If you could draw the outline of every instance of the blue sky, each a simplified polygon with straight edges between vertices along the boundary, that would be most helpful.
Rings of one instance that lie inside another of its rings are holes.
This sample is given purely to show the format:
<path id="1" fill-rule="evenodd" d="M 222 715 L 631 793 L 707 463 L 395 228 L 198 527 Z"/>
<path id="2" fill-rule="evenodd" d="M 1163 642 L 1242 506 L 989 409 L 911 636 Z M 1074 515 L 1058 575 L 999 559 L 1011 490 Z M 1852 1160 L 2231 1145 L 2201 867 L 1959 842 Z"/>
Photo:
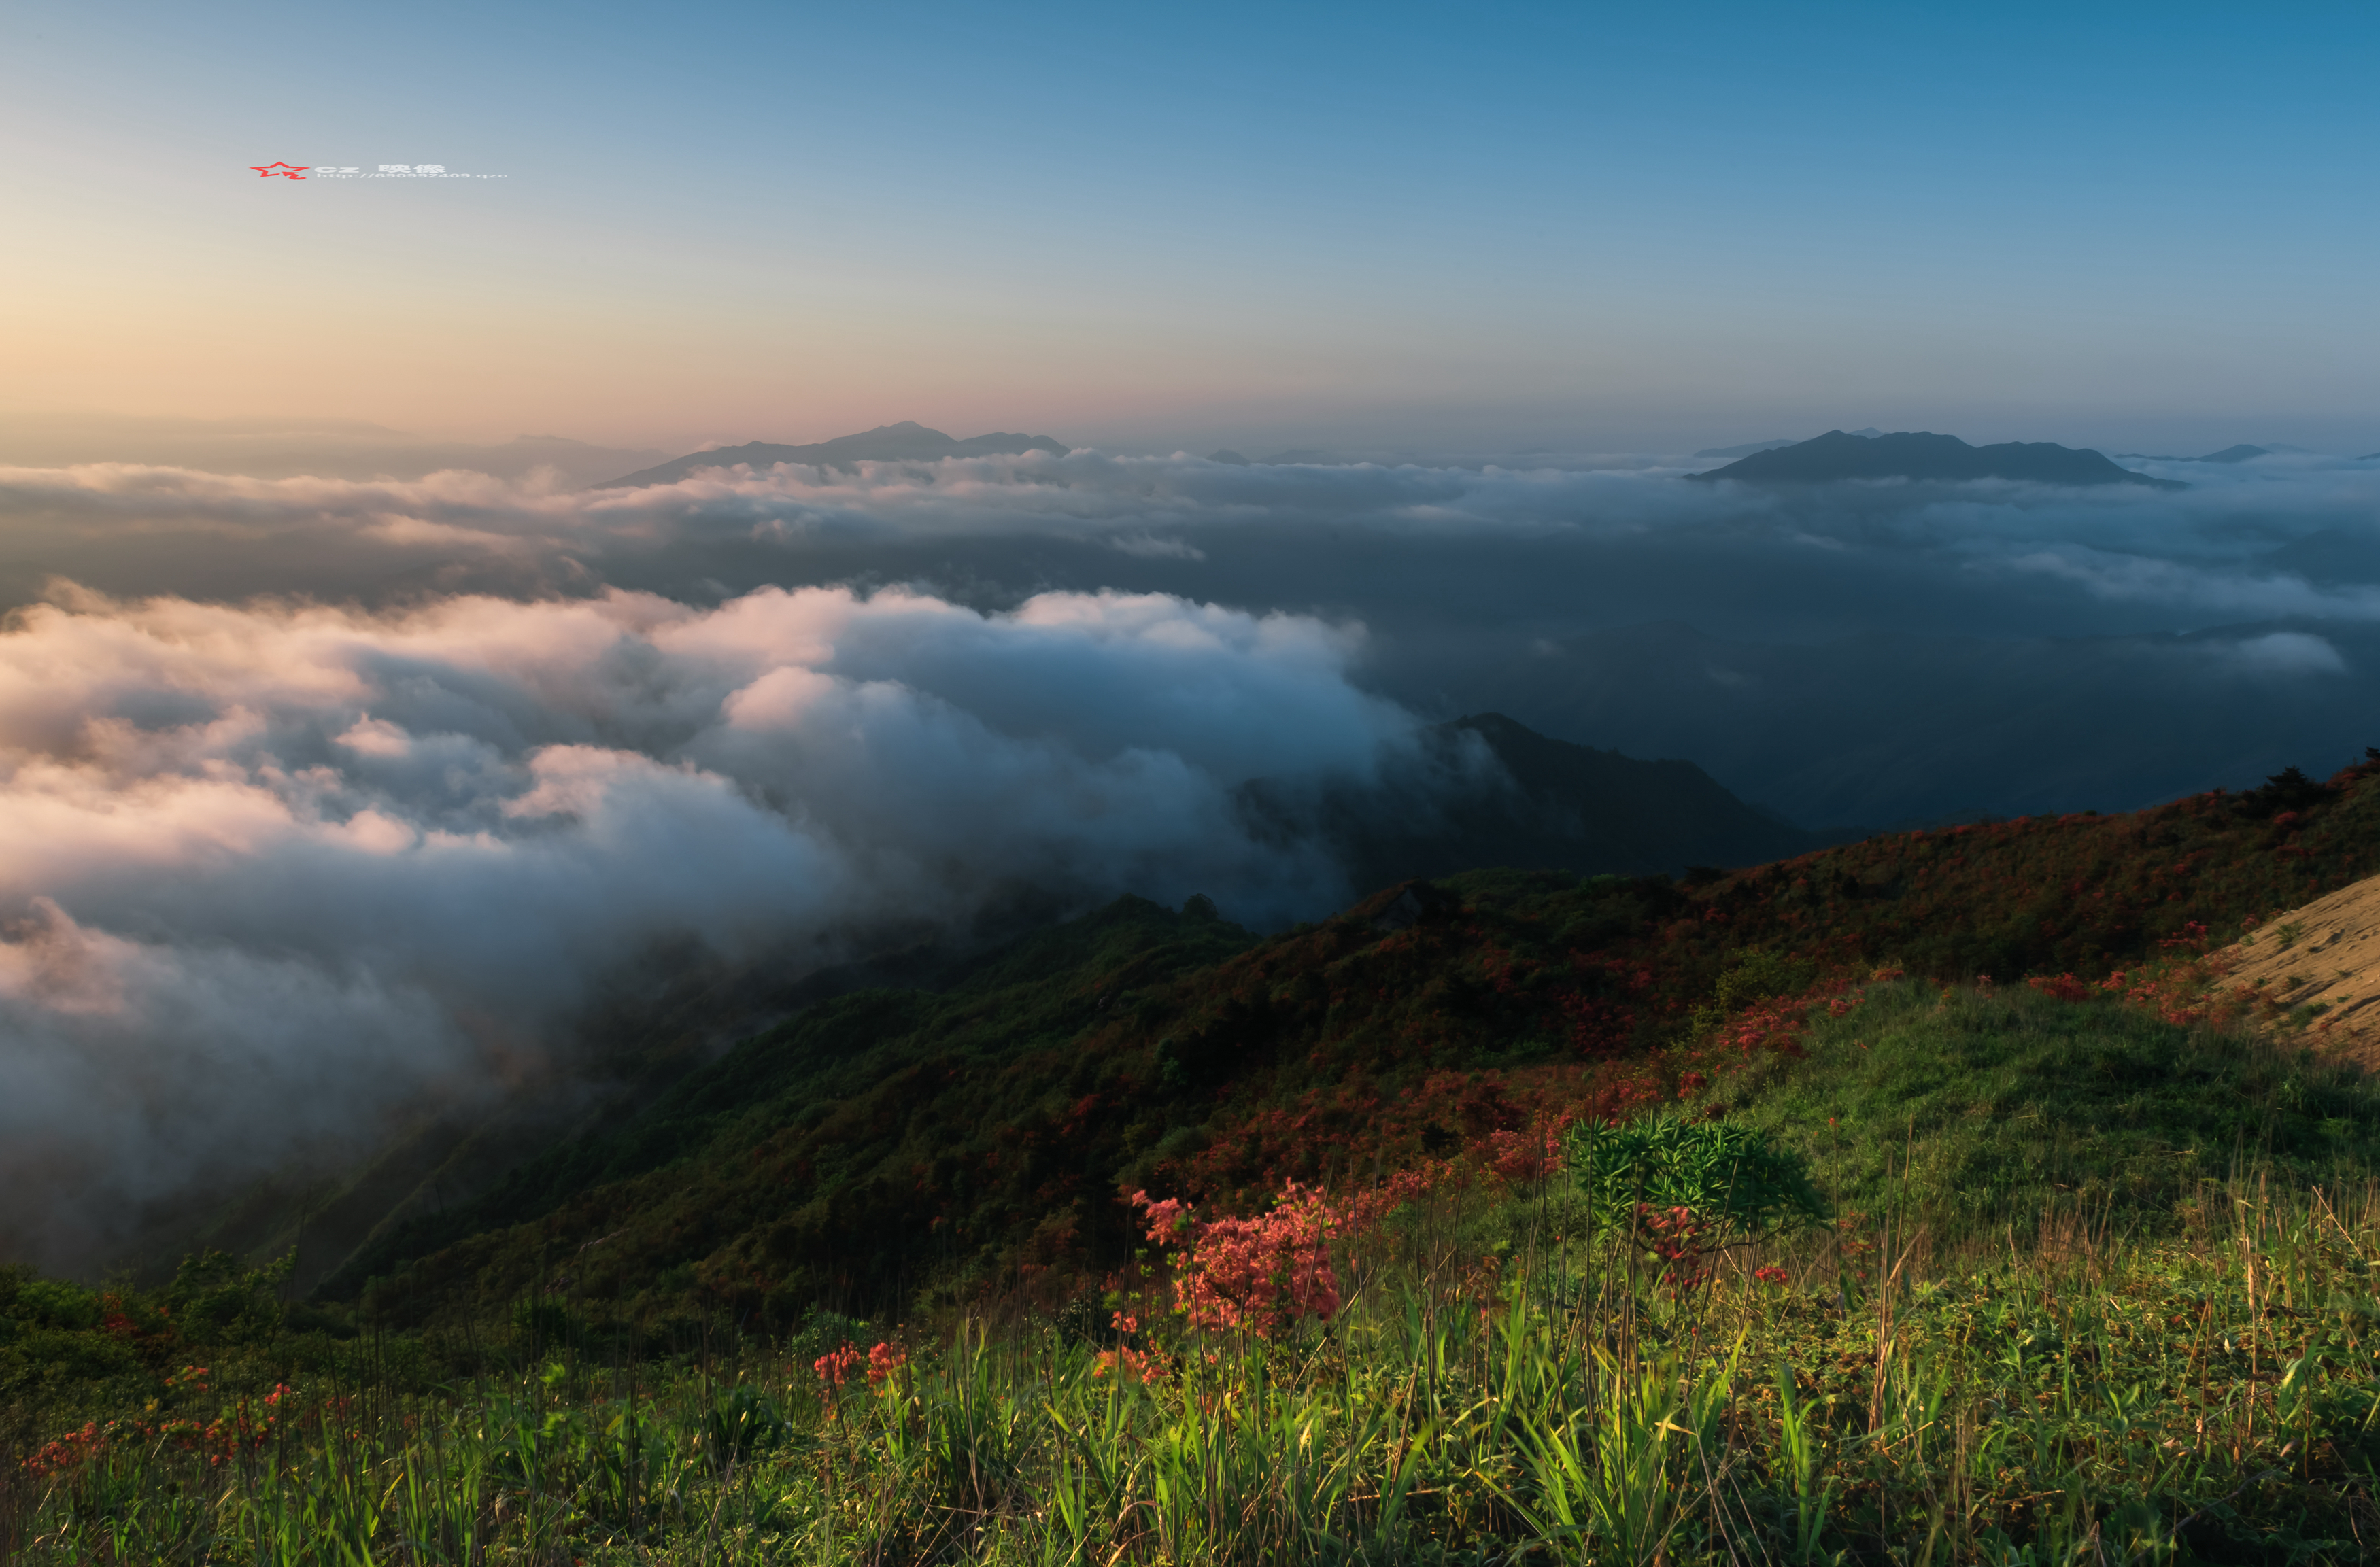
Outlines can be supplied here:
<path id="1" fill-rule="evenodd" d="M 2380 447 L 2372 72 L 2380 23 L 2371 6 L 2229 7 L 875 6 L 175 6 L 99 3 L 6 22 L 9 208 L 27 218 L 0 251 L 27 282 L 0 322 L 28 350 L 0 383 L 0 408 L 210 415 L 303 413 L 497 438 L 526 429 L 655 443 L 818 437 L 900 417 L 961 428 L 1026 427 L 1120 446 L 1247 443 L 1617 449 L 1733 441 L 1866 424 L 2158 448 L 2243 439 Z M 248 164 L 434 162 L 500 181 L 259 180 Z"/>

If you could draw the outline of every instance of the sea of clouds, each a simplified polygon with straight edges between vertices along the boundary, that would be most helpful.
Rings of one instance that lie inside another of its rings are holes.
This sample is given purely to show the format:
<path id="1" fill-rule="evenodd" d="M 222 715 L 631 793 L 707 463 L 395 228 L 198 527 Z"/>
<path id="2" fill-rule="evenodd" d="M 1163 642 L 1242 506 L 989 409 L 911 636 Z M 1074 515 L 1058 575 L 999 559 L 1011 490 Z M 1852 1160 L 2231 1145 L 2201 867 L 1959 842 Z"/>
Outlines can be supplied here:
<path id="1" fill-rule="evenodd" d="M 959 928 L 997 899 L 1028 889 L 1083 907 L 1130 891 L 1177 903 L 1202 890 L 1259 923 L 1319 912 L 1349 891 L 1318 853 L 1250 841 L 1230 791 L 1258 773 L 1360 781 L 1413 735 L 1411 717 L 1346 679 L 1354 629 L 1146 595 L 1050 593 L 990 614 L 916 592 L 760 589 L 706 609 L 619 589 L 568 601 L 449 596 L 401 610 L 55 595 L 0 633 L 0 1174 L 15 1248 L 67 1253 L 104 1211 L 262 1172 L 330 1136 L 370 1136 L 392 1107 L 486 1092 L 566 1043 L 552 1035 L 597 979 L 668 939 L 815 965 L 864 954 L 872 933 L 929 921 Z"/>
<path id="2" fill-rule="evenodd" d="M 570 1059 L 569 1022 L 610 974 L 668 941 L 814 966 L 865 954 L 877 932 L 967 922 L 1024 891 L 1077 908 L 1131 891 L 1172 903 L 1201 891 L 1252 925 L 1318 916 L 1357 893 L 1319 848 L 1252 838 L 1232 793 L 1253 778 L 1361 783 L 1411 750 L 1424 723 L 1495 706 L 1569 739 L 1702 760 L 1733 788 L 1815 820 L 1881 820 L 1955 805 L 2117 808 L 2300 759 L 2319 770 L 2355 754 L 2380 670 L 2380 463 L 2310 457 L 2144 466 L 2192 488 L 1864 484 L 1796 494 L 1685 482 L 1675 467 L 1250 466 L 1077 453 L 709 474 L 661 489 L 586 491 L 455 471 L 411 480 L 263 478 L 123 464 L 0 472 L 0 1249 L 45 1260 L 87 1257 L 109 1214 L 268 1171 L 330 1138 L 367 1147 L 398 1108 L 469 1101 Z"/>

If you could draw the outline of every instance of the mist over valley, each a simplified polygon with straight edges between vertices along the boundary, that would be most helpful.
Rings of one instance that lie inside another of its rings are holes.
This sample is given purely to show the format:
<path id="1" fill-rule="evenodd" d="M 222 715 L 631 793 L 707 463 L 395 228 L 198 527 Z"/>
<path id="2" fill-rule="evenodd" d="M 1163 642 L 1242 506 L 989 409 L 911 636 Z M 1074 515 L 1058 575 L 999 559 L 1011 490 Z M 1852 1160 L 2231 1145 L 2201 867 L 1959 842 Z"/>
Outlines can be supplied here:
<path id="1" fill-rule="evenodd" d="M 0 588 L 16 606 L 0 648 L 0 723 L 9 744 L 6 1106 L 10 1244 L 54 1263 L 91 1266 L 198 1191 L 221 1192 L 416 1118 L 536 1092 L 588 1104 L 589 1016 L 724 965 L 801 976 L 917 946 L 949 951 L 1129 893 L 1174 905 L 1196 893 L 1257 930 L 1319 917 L 1385 883 L 1488 862 L 1628 875 L 1763 862 L 1881 827 L 2134 807 L 2358 756 L 2380 690 L 2380 464 L 2295 453 L 2211 464 L 2137 459 L 2157 485 L 1910 476 L 1742 483 L 1674 458 L 1529 467 L 1220 460 L 1068 449 L 1044 436 L 956 439 L 908 423 L 807 447 L 729 447 L 582 484 L 450 468 L 410 479 L 254 475 L 122 463 L 0 469 Z M 1836 435 L 1738 461 L 1807 464 L 1914 438 Z"/>

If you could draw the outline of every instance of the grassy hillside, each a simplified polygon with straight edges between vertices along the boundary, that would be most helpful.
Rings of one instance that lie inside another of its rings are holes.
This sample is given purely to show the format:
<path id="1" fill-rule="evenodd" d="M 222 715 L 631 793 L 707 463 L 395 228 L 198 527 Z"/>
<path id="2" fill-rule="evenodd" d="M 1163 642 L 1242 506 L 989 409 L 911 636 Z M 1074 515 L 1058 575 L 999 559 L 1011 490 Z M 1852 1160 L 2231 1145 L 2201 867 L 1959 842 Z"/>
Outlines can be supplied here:
<path id="1" fill-rule="evenodd" d="M 1093 1277 L 1128 1257 L 1135 1237 L 1117 1193 L 1140 1186 L 1246 1209 L 1291 1178 L 1343 1182 L 1520 1131 L 1554 1109 L 1608 1114 L 1675 1099 L 1725 1063 L 1698 1058 L 1718 1025 L 1750 1003 L 1891 964 L 1938 980 L 2105 972 L 2228 935 L 2247 920 L 2380 869 L 2380 784 L 2370 763 L 2322 784 L 2288 777 L 2253 795 L 2205 795 L 2128 817 L 2071 816 L 1872 839 L 1751 871 L 1689 881 L 1480 872 L 1380 893 L 1341 917 L 1259 942 L 1211 917 L 1129 902 L 1025 943 L 946 992 L 866 991 L 816 1008 L 690 1075 L 630 1128 L 559 1148 L 482 1201 L 395 1231 L 324 1290 L 399 1324 L 548 1293 L 589 1317 L 658 1324 L 710 1317 L 783 1330 L 815 1305 L 907 1309 L 1038 1276 Z M 1796 1023 L 1779 1014 L 1767 1044 L 1790 1045 Z"/>
<path id="2" fill-rule="evenodd" d="M 2204 1190 L 2254 1171 L 2290 1187 L 2358 1188 L 2380 1167 L 2380 1090 L 2359 1071 L 2289 1046 L 2164 1022 L 2103 992 L 2075 1002 L 2021 987 L 1946 991 L 1904 982 L 1870 990 L 1861 1009 L 1813 1029 L 1799 1058 L 1767 1057 L 1718 1086 L 1713 1107 L 1805 1155 L 1818 1184 L 1845 1211 L 1881 1215 L 1889 1210 L 1952 1242 L 2018 1229 L 2029 1237 L 2049 1213 L 2137 1230 L 2159 1231 L 2200 1203 Z"/>
<path id="3" fill-rule="evenodd" d="M 565 1144 L 525 1165 L 481 1199 L 405 1225 L 359 1255 L 324 1287 L 331 1298 L 349 1298 L 367 1278 L 407 1259 L 488 1234 L 568 1237 L 560 1249 L 533 1241 L 480 1285 L 520 1291 L 567 1270 L 579 1296 L 607 1300 L 622 1290 L 682 1301 L 703 1292 L 679 1270 L 733 1241 L 756 1245 L 771 1258 L 775 1308 L 790 1314 L 821 1294 L 881 1294 L 970 1259 L 914 1209 L 919 1168 L 954 1170 L 961 1154 L 1002 1174 L 975 1192 L 976 1228 L 1001 1234 L 1064 1225 L 1079 1179 L 1054 1160 L 1044 1128 L 1063 1128 L 1093 1082 L 1066 1059 L 1069 1045 L 1103 1018 L 1139 1006 L 1144 990 L 1209 969 L 1255 940 L 1198 899 L 1181 913 L 1129 897 L 1097 914 L 1017 942 L 973 966 L 946 990 L 864 990 L 815 1006 L 675 1084 L 630 1125 Z M 407 1293 L 471 1267 L 491 1248 L 480 1243 L 406 1281 Z"/>
<path id="4" fill-rule="evenodd" d="M 1334 1306 L 1256 1330 L 1199 1324 L 1154 1256 L 1058 1323 L 1014 1309 L 1030 1289 L 905 1332 L 823 1312 L 772 1342 L 723 1330 L 639 1366 L 615 1335 L 571 1333 L 568 1287 L 462 1332 L 343 1338 L 277 1306 L 273 1276 L 202 1262 L 172 1291 L 134 1297 L 13 1277 L 0 1288 L 0 1362 L 18 1409 L 28 1367 L 51 1367 L 49 1423 L 0 1476 L 0 1555 L 29 1561 L 397 1561 L 1245 1563 L 1289 1561 L 1784 1562 L 2202 1561 L 2340 1564 L 2367 1560 L 2380 1269 L 2380 1090 L 2270 1044 L 2160 1021 L 2111 998 L 1901 981 L 1868 984 L 1857 1004 L 1711 1090 L 1729 1116 L 1808 1155 L 1834 1213 L 1752 1249 L 1668 1261 L 1634 1230 L 1593 1228 L 1567 1181 L 1450 1180 L 1380 1223 L 1349 1222 L 1328 1248 Z M 1109 939 L 1177 921 L 1127 909 Z M 79 1373 L 91 1424 L 63 1415 Z"/>

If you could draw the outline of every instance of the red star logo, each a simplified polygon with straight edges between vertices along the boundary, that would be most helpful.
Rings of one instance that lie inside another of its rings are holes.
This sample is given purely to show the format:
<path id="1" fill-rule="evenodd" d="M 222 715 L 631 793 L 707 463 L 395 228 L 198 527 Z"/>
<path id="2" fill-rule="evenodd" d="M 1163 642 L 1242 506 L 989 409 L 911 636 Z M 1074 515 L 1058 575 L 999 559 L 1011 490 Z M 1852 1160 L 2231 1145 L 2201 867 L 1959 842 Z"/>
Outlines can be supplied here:
<path id="1" fill-rule="evenodd" d="M 249 165 L 263 177 L 272 177 L 277 175 L 294 180 L 305 178 L 306 165 L 291 165 L 277 162 L 268 165 Z"/>

